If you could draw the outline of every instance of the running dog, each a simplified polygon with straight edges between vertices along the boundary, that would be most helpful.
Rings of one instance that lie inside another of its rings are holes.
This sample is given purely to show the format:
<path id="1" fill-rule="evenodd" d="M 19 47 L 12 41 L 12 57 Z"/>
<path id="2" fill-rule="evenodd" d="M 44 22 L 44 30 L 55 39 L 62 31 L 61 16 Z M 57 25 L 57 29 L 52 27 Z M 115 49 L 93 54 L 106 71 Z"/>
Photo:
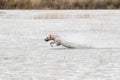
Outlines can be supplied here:
<path id="1" fill-rule="evenodd" d="M 49 36 L 44 39 L 46 42 L 51 41 L 52 41 L 50 44 L 51 48 L 52 47 L 54 46 L 52 45 L 56 43 L 56 46 L 60 46 L 61 44 L 61 37 L 57 35 L 50 35 L 52 34 L 48 35 Z"/>
<path id="2" fill-rule="evenodd" d="M 80 46 L 78 45 L 77 45 L 71 42 L 68 41 L 70 40 L 66 40 L 62 39 L 63 38 L 57 35 L 50 35 L 52 34 L 48 35 L 49 36 L 44 39 L 46 42 L 51 41 L 53 42 L 50 42 L 50 46 L 53 47 L 53 44 L 56 44 L 56 46 L 60 46 L 61 45 L 67 48 L 78 48 Z"/>
<path id="3" fill-rule="evenodd" d="M 64 38 L 62 35 L 62 37 L 58 35 L 53 35 L 51 34 L 49 35 L 44 39 L 46 42 L 51 41 L 53 42 L 50 42 L 50 46 L 53 47 L 53 44 L 56 44 L 56 46 L 60 46 L 61 45 L 67 48 L 73 48 L 71 49 L 76 48 L 86 48 L 84 49 L 89 48 L 94 48 L 92 46 L 80 44 L 73 42 L 75 41 L 70 41 L 69 37 L 67 40 L 67 37 L 66 39 L 64 35 Z"/>

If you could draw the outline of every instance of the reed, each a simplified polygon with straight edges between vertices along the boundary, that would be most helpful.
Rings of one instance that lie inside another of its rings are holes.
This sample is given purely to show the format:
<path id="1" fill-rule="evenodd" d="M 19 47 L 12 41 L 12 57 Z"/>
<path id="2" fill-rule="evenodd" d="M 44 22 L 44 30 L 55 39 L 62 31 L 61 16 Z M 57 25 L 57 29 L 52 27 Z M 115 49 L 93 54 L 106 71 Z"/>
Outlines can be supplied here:
<path id="1" fill-rule="evenodd" d="M 120 7 L 120 0 L 0 0 L 0 9 L 119 9 Z"/>

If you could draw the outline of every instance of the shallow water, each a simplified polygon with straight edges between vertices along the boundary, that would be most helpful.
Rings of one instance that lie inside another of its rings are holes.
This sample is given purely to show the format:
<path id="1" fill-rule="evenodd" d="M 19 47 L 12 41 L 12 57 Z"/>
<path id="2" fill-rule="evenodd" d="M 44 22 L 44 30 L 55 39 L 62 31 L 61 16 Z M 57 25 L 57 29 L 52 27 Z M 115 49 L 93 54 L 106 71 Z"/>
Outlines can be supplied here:
<path id="1" fill-rule="evenodd" d="M 108 79 L 113 80 L 120 79 L 119 75 L 120 69 L 119 71 L 120 63 L 120 56 L 119 52 L 120 52 L 119 46 L 120 42 L 120 36 L 119 38 L 120 30 L 119 24 L 120 22 L 119 18 L 120 14 L 119 10 L 110 11 L 112 10 L 106 11 L 99 10 L 97 11 L 93 10 L 93 11 L 88 10 L 84 11 L 85 10 L 71 11 L 43 11 L 45 10 L 39 11 L 35 10 L 31 11 L 25 11 L 27 10 L 21 11 L 17 10 L 13 11 L 1 10 L 0 12 L 4 12 L 5 13 L 0 16 L 0 79 L 3 80 L 69 80 L 81 80 L 79 79 L 86 80 L 106 80 Z M 49 43 L 44 42 L 44 38 L 49 34 L 52 34 L 50 33 L 60 35 L 76 44 L 78 43 L 87 46 L 94 46 L 94 48 L 90 49 L 71 49 L 65 48 L 61 46 L 57 47 L 50 47 Z M 63 15 L 65 17 L 57 16 L 53 16 L 52 13 L 57 14 Z M 42 16 L 44 15 L 44 17 L 34 18 L 34 16 Z M 85 17 L 86 14 L 91 16 L 89 16 Z M 114 49 L 110 49 L 110 45 L 112 48 Z M 102 47 L 98 49 L 96 47 Z M 80 16 L 77 15 L 82 15 L 82 17 Z"/>

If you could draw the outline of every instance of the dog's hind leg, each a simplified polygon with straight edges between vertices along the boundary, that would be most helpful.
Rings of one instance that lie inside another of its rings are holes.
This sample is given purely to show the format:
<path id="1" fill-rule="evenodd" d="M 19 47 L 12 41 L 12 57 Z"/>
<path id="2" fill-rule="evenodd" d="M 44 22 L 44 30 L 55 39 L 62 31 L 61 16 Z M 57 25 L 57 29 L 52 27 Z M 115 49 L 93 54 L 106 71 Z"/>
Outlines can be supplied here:
<path id="1" fill-rule="evenodd" d="M 51 42 L 50 45 L 52 47 L 54 46 L 51 44 L 55 44 L 55 42 Z"/>

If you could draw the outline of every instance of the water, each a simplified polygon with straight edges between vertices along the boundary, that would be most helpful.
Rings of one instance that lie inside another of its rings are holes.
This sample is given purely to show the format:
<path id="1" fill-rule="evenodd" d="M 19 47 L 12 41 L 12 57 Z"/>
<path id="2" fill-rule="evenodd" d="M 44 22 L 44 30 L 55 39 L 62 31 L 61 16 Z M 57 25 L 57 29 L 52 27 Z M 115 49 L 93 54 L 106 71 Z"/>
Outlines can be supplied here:
<path id="1" fill-rule="evenodd" d="M 69 80 L 81 80 L 79 79 L 86 80 L 105 80 L 109 79 L 113 80 L 120 79 L 119 75 L 120 69 L 119 71 L 120 63 L 120 56 L 119 51 L 120 53 L 120 49 L 119 43 L 120 45 L 120 39 L 119 35 L 120 31 L 119 23 L 120 23 L 119 17 L 120 15 L 120 11 L 118 10 L 111 11 L 111 10 L 106 11 L 102 10 L 96 10 L 98 11 L 92 10 L 80 10 L 74 11 L 76 10 L 58 11 L 51 11 L 47 11 L 41 10 L 43 11 L 35 10 L 30 11 L 22 10 L 24 11 L 16 10 L 13 11 L 9 10 L 1 10 L 0 17 L 0 79 L 3 80 Z M 50 47 L 49 43 L 44 42 L 44 38 L 49 34 L 57 34 L 63 37 L 63 39 L 66 39 L 74 43 L 75 45 L 78 44 L 85 46 L 89 46 L 93 48 L 85 49 L 71 49 L 65 48 L 61 46 L 57 47 L 56 46 L 52 48 Z"/>

